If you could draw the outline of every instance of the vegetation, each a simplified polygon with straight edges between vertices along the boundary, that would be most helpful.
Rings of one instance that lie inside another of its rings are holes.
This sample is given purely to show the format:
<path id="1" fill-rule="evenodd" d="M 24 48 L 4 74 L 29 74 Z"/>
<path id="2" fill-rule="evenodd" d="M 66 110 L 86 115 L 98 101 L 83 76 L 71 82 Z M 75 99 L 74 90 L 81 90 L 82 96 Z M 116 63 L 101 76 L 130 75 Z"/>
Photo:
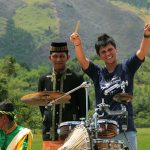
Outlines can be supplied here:
<path id="1" fill-rule="evenodd" d="M 7 23 L 7 19 L 6 19 L 2 17 L 0 17 L 0 27 L 1 25 L 0 32 L 0 37 L 4 35 L 6 31 Z"/>
<path id="2" fill-rule="evenodd" d="M 149 12 L 150 6 L 150 1 L 148 0 L 142 0 L 144 1 L 138 0 L 135 1 L 131 0 L 110 0 L 113 4 L 124 10 L 129 11 L 134 13 L 143 20 L 145 21 L 143 22 L 149 22 L 150 18 L 149 16 L 150 14 L 150 10 Z"/>
<path id="3" fill-rule="evenodd" d="M 45 1 L 37 0 L 27 0 L 23 7 L 16 10 L 16 13 L 14 17 L 13 18 L 14 23 L 16 28 L 19 28 L 27 32 L 28 33 L 30 33 L 33 39 L 33 41 L 37 48 L 38 48 L 49 42 L 51 38 L 57 35 L 58 33 L 58 23 L 52 5 L 49 0 L 43 0 Z"/>
<path id="4" fill-rule="evenodd" d="M 139 0 L 112 0 L 115 1 L 122 1 L 131 5 L 133 5 L 139 8 L 143 7 L 147 9 L 149 9 L 150 7 L 150 1 L 148 0 L 141 0 L 143 1 Z"/>
<path id="5" fill-rule="evenodd" d="M 138 145 L 138 149 L 141 150 L 148 150 L 150 145 L 149 143 L 150 137 L 149 139 L 150 135 L 150 128 L 138 128 L 137 131 L 137 135 Z"/>
<path id="6" fill-rule="evenodd" d="M 42 135 L 41 131 L 37 130 L 36 133 L 33 134 L 33 141 L 32 146 L 32 150 L 41 150 L 42 148 Z"/>
<path id="7" fill-rule="evenodd" d="M 150 76 L 149 74 L 150 70 L 149 63 L 143 63 L 143 64 L 139 70 L 136 75 L 135 82 L 135 89 L 134 94 L 135 92 L 135 98 L 133 104 L 134 102 L 135 118 L 136 116 L 135 121 L 138 127 L 149 127 L 150 125 L 150 115 L 149 117 L 150 107 L 149 103 L 150 97 Z M 150 62 L 150 58 L 148 58 L 147 57 L 146 62 Z"/>
<path id="8" fill-rule="evenodd" d="M 31 69 L 25 66 L 27 65 L 17 63 L 14 57 L 10 56 L 8 56 L 3 59 L 0 59 L 0 72 L 1 70 L 0 79 L 0 101 L 2 101 L 6 99 L 8 99 L 16 104 L 17 112 L 18 117 L 17 118 L 18 123 L 20 123 L 25 126 L 32 128 L 30 129 L 35 129 L 40 128 L 41 124 L 41 116 L 38 107 L 32 106 L 25 104 L 20 100 L 22 96 L 23 96 L 30 93 L 37 92 L 37 87 L 38 79 L 40 75 L 45 73 L 48 72 L 49 68 L 44 66 L 40 66 L 36 68 L 32 69 Z M 149 65 L 150 67 L 150 58 L 147 57 L 144 64 L 142 66 L 137 73 L 135 79 L 135 89 L 134 93 L 135 93 L 133 102 L 134 106 L 135 114 L 135 120 L 137 127 L 150 127 L 150 118 L 149 114 L 150 110 L 150 82 L 149 78 L 150 78 L 149 74 L 150 70 Z M 81 69 L 78 64 L 77 66 L 76 59 L 73 59 L 75 60 L 68 62 L 68 66 L 75 71 L 81 73 Z M 94 104 L 95 99 L 94 96 L 94 92 L 93 88 L 90 88 L 89 93 L 90 98 L 91 100 L 91 104 Z M 90 57 L 94 60 L 95 64 L 97 62 L 97 58 L 95 57 Z M 91 115 L 93 114 L 93 106 L 90 111 Z M 85 78 L 88 82 L 90 80 L 89 79 L 86 75 Z"/>
<path id="9" fill-rule="evenodd" d="M 24 3 L 17 2 L 17 0 L 16 1 L 17 5 L 13 5 L 16 9 L 14 15 L 13 13 L 12 17 L 8 17 L 9 13 L 4 14 L 0 18 L 0 27 L 1 25 L 0 32 L 0 56 L 1 58 L 7 55 L 8 53 L 13 56 L 21 63 L 27 62 L 26 63 L 27 65 L 31 65 L 33 67 L 37 66 L 37 64 L 41 63 L 44 58 L 38 59 L 33 59 L 36 53 L 37 57 L 38 56 L 44 48 L 44 46 L 57 37 L 59 30 L 59 24 L 55 11 L 55 7 L 51 6 L 53 5 L 52 1 L 46 0 L 28 0 L 24 1 Z M 12 7 L 11 9 L 13 11 L 14 11 Z M 18 6 L 22 5 L 22 7 Z"/>
<path id="10" fill-rule="evenodd" d="M 67 33 L 70 33 L 72 26 L 72 22 L 80 15 L 87 16 L 83 18 L 89 17 L 89 19 L 93 18 L 94 21 L 90 20 L 89 23 L 88 29 L 84 28 L 87 26 L 83 26 L 82 30 L 85 35 L 83 36 L 86 40 L 85 45 L 86 47 L 88 46 L 90 50 L 92 44 L 93 46 L 93 41 L 89 38 L 97 34 L 96 32 L 105 29 L 105 25 L 103 29 L 104 22 L 100 19 L 101 24 L 97 24 L 97 16 L 95 15 L 91 17 L 90 14 L 98 14 L 99 6 L 94 5 L 96 12 L 90 13 L 87 14 L 85 10 L 83 10 L 82 14 L 74 12 L 72 16 L 68 14 L 74 10 L 75 11 L 79 9 L 77 5 L 68 1 L 64 1 L 62 5 L 62 9 L 56 8 L 57 3 L 53 0 L 15 0 L 11 1 L 5 0 L 1 0 L 0 11 L 0 43 L 0 58 L 2 58 L 8 54 L 14 56 L 16 60 L 20 63 L 25 63 L 29 66 L 36 67 L 41 63 L 45 64 L 49 61 L 45 61 L 45 57 L 48 50 L 48 46 L 50 42 L 60 38 L 59 37 L 69 39 Z M 117 39 L 122 33 L 117 29 L 117 25 L 121 23 L 115 21 L 116 25 L 111 26 L 111 32 L 108 30 L 110 33 L 114 33 Z M 137 42 L 136 41 L 133 34 L 129 34 L 131 39 L 133 38 L 132 44 L 136 47 Z M 136 3 L 143 4 L 148 4 L 148 0 L 142 1 L 137 0 Z M 90 30 L 95 34 L 91 34 L 87 37 L 86 33 L 84 30 Z M 121 57 L 127 55 L 128 51 L 123 51 L 119 53 Z M 92 30 L 94 23 L 95 33 L 91 30 L 90 23 L 92 22 Z M 134 24 L 135 29 L 139 28 L 138 22 Z M 114 20 L 116 18 L 108 17 L 110 22 L 112 21 L 110 19 Z M 129 3 L 134 2 L 133 0 L 124 1 Z M 126 43 L 122 46 L 123 50 L 126 47 Z M 68 12 L 63 14 L 64 10 L 68 10 Z M 64 20 L 68 20 L 69 19 L 70 21 L 66 23 Z M 128 36 L 127 34 L 123 34 L 125 35 L 120 38 Z M 99 2 L 94 2 L 94 4 L 99 4 Z M 61 26 L 61 25 L 65 24 L 65 27 Z M 123 41 L 127 41 L 126 37 Z M 89 47 L 86 43 L 90 43 Z M 116 3 L 119 0 L 115 0 Z M 63 18 L 64 15 L 67 18 Z M 129 33 L 130 31 L 130 25 L 129 27 Z M 88 53 L 92 53 L 89 50 Z M 85 20 L 82 21 L 85 23 Z M 126 48 L 127 50 L 130 48 Z M 106 30 L 107 32 L 107 25 Z M 127 31 L 123 30 L 125 32 Z"/>
<path id="11" fill-rule="evenodd" d="M 32 129 L 39 128 L 41 121 L 40 113 L 38 107 L 29 106 L 21 102 L 20 98 L 24 95 L 34 92 L 38 91 L 37 90 L 38 77 L 45 72 L 47 72 L 48 69 L 46 67 L 40 66 L 37 68 L 30 70 L 30 69 L 20 65 L 21 64 L 16 63 L 16 62 L 15 58 L 11 56 L 4 57 L 6 58 L 0 60 L 0 73 L 1 71 L 0 78 L 0 101 L 7 100 L 7 99 L 15 103 L 16 104 L 17 114 L 17 120 L 20 125 L 20 123 L 23 125 L 32 128 Z"/>

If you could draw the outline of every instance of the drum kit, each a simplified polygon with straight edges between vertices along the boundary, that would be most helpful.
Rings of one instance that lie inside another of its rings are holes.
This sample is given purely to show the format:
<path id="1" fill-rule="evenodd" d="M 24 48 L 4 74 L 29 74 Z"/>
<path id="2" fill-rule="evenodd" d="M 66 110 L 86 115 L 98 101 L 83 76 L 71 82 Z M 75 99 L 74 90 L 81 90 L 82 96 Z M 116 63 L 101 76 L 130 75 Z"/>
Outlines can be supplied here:
<path id="1" fill-rule="evenodd" d="M 36 106 L 50 106 L 54 104 L 70 103 L 69 102 L 69 101 L 71 97 L 69 94 L 79 89 L 80 88 L 85 88 L 86 92 L 86 118 L 81 118 L 81 120 L 79 121 L 69 121 L 60 123 L 60 124 L 57 131 L 61 140 L 64 140 L 64 144 L 57 150 L 126 150 L 129 148 L 125 146 L 124 141 L 120 140 L 113 140 L 112 138 L 116 136 L 119 132 L 119 127 L 118 123 L 114 120 L 102 119 L 105 112 L 109 115 L 118 115 L 123 116 L 127 118 L 128 113 L 124 104 L 129 102 L 131 101 L 133 97 L 127 93 L 124 92 L 125 85 L 126 83 L 124 82 L 120 84 L 123 88 L 123 92 L 118 94 L 113 97 L 114 101 L 121 103 L 121 110 L 117 110 L 113 111 L 109 109 L 109 105 L 107 105 L 104 101 L 104 99 L 102 99 L 102 103 L 99 104 L 94 113 L 92 117 L 88 119 L 88 89 L 91 85 L 91 83 L 89 82 L 83 82 L 81 85 L 74 89 L 66 93 L 53 91 L 45 91 L 34 93 L 29 94 L 22 97 L 21 99 L 24 103 Z M 125 124 L 122 126 L 124 131 L 126 131 L 127 127 L 127 125 Z M 99 114 L 99 111 L 104 112 L 101 114 Z"/>

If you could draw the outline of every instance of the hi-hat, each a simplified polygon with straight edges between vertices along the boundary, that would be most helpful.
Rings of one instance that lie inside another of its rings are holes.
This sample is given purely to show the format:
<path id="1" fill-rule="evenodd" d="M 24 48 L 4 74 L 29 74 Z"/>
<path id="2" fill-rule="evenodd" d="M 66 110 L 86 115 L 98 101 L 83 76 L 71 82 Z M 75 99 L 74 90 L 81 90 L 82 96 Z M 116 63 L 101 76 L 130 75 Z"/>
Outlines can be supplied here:
<path id="1" fill-rule="evenodd" d="M 133 96 L 127 93 L 120 93 L 116 94 L 113 98 L 113 100 L 114 100 L 121 103 L 125 103 L 130 102 L 133 98 Z"/>
<path id="2" fill-rule="evenodd" d="M 38 92 L 29 94 L 22 97 L 21 98 L 22 101 L 27 104 L 35 105 L 40 106 L 44 106 L 51 102 L 53 102 L 53 104 L 54 104 L 67 103 L 70 99 L 72 97 L 69 95 L 64 95 L 66 94 L 62 92 L 52 91 L 41 91 L 43 92 Z M 56 103 L 55 102 L 56 99 L 59 99 L 56 102 Z"/>

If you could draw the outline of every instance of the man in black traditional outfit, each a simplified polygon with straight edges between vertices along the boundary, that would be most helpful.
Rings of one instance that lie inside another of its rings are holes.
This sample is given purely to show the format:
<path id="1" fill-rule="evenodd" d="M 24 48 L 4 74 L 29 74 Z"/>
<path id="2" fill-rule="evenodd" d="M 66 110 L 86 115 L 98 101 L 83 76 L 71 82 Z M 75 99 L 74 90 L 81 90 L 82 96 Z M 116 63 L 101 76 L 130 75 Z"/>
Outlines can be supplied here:
<path id="1" fill-rule="evenodd" d="M 85 89 L 81 88 L 70 94 L 72 98 L 68 101 L 71 103 L 63 104 L 55 104 L 51 106 L 46 107 L 42 106 L 40 106 L 40 110 L 43 118 L 43 150 L 47 150 L 52 149 L 54 150 L 59 148 L 59 146 L 64 142 L 59 140 L 59 136 L 57 132 L 60 123 L 70 121 L 79 121 L 81 117 L 82 118 L 86 116 L 86 104 Z M 58 43 L 54 42 L 51 43 L 49 59 L 52 62 L 53 66 L 52 70 L 48 73 L 40 77 L 38 85 L 38 91 L 57 91 L 66 93 L 67 92 L 77 87 L 83 83 L 84 81 L 83 76 L 77 74 L 66 67 L 66 64 L 70 57 L 68 51 L 67 43 L 65 42 Z"/>

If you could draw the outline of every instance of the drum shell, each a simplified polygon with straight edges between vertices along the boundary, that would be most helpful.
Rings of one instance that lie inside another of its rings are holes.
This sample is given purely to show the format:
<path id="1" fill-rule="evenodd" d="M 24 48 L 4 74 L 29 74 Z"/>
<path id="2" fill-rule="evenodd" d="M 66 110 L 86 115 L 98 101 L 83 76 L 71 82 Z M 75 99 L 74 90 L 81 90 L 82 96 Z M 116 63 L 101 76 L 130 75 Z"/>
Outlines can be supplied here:
<path id="1" fill-rule="evenodd" d="M 102 120 L 98 120 L 98 124 L 99 128 L 98 133 L 98 138 L 111 138 L 117 135 L 119 130 L 118 127 L 118 126 L 117 122 L 113 120 L 101 119 Z"/>

